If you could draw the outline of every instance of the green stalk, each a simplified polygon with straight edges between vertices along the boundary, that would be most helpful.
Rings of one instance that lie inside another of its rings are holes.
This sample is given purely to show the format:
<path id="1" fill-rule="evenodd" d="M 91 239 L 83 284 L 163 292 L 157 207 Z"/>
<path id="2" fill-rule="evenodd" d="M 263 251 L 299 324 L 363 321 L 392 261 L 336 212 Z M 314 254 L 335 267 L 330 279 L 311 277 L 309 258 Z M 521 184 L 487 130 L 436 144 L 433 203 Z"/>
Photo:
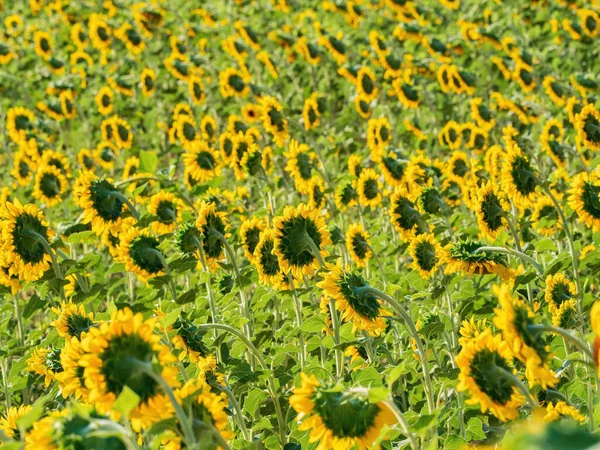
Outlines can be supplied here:
<path id="1" fill-rule="evenodd" d="M 538 406 L 538 403 L 535 401 L 530 392 L 525 385 L 517 376 L 510 372 L 505 369 L 498 366 L 494 366 L 494 367 L 490 369 L 490 372 L 503 378 L 511 382 L 511 384 L 521 391 L 527 400 L 528 406 L 532 409 Z"/>
<path id="2" fill-rule="evenodd" d="M 121 193 L 122 192 L 116 191 L 110 191 L 108 196 L 113 196 L 119 200 L 128 207 L 132 215 L 136 221 L 139 221 L 139 214 L 136 209 L 126 196 Z"/>
<path id="3" fill-rule="evenodd" d="M 557 334 L 563 337 L 567 341 L 572 343 L 588 357 L 590 361 L 594 362 L 594 356 L 588 345 L 577 337 L 567 330 L 562 328 L 549 325 L 541 324 L 534 325 L 527 325 L 527 329 L 533 331 L 545 332 L 549 332 Z"/>
<path id="4" fill-rule="evenodd" d="M 540 264 L 532 258 L 524 253 L 520 251 L 504 247 L 496 246 L 484 246 L 475 250 L 474 253 L 485 252 L 493 252 L 507 254 L 519 257 L 519 258 L 533 266 L 540 275 L 544 274 L 544 270 Z"/>

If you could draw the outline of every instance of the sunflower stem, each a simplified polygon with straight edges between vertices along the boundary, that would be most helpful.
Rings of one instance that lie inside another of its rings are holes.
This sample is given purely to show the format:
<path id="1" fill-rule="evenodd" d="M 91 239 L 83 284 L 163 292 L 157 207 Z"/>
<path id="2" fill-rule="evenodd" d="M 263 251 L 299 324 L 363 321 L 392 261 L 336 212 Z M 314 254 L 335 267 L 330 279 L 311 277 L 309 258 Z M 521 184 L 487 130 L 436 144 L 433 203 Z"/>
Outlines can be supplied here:
<path id="1" fill-rule="evenodd" d="M 538 406 L 538 404 L 534 399 L 531 394 L 529 390 L 521 380 L 515 375 L 509 371 L 499 366 L 495 366 L 490 369 L 490 372 L 503 378 L 510 382 L 515 387 L 524 395 L 530 408 L 532 409 Z"/>
<path id="2" fill-rule="evenodd" d="M 336 346 L 335 350 L 336 360 L 336 374 L 338 380 L 343 378 L 344 374 L 344 358 L 342 350 L 340 347 L 341 342 L 340 333 L 340 327 L 339 316 L 333 298 L 329 298 L 329 306 L 330 312 L 332 319 L 332 324 L 334 335 L 334 341 Z"/>
<path id="3" fill-rule="evenodd" d="M 267 365 L 262 355 L 250 340 L 240 331 L 228 325 L 222 324 L 202 324 L 197 327 L 203 329 L 218 329 L 226 331 L 234 335 L 243 341 L 247 348 L 251 351 L 258 361 L 262 369 L 268 374 L 267 379 L 267 389 L 272 397 L 274 404 L 278 423 L 279 435 L 282 446 L 286 444 L 286 437 L 287 429 L 277 394 L 276 384 L 272 374 L 272 370 Z"/>
<path id="4" fill-rule="evenodd" d="M 34 231 L 29 230 L 27 233 L 35 240 L 41 244 L 49 255 L 52 261 L 53 268 L 56 278 L 63 279 L 62 271 L 57 259 L 56 255 L 46 238 L 38 233 Z M 61 285 L 60 290 L 60 294 L 61 300 L 65 301 L 64 286 Z"/>
<path id="5" fill-rule="evenodd" d="M 178 299 L 175 285 L 167 262 L 163 254 L 159 250 L 152 248 L 144 250 L 148 253 L 153 255 L 157 257 L 163 266 L 165 273 L 168 278 L 168 284 L 174 301 L 176 304 Z"/>
<path id="6" fill-rule="evenodd" d="M 202 264 L 203 271 L 207 272 L 209 275 L 205 284 L 207 290 L 207 294 L 209 306 L 211 313 L 211 320 L 214 324 L 218 322 L 217 312 L 214 300 L 214 294 L 212 289 L 211 276 L 210 272 L 207 265 L 203 249 L 202 244 L 196 237 L 192 237 L 194 244 L 199 251 L 201 266 Z"/>
<path id="7" fill-rule="evenodd" d="M 373 295 L 387 303 L 394 308 L 403 320 L 409 332 L 415 341 L 421 358 L 422 368 L 425 385 L 425 392 L 430 415 L 435 409 L 435 401 L 433 395 L 433 389 L 428 365 L 423 343 L 412 319 L 405 309 L 392 297 L 376 288 L 369 286 L 356 288 L 355 292 L 358 296 Z"/>
<path id="8" fill-rule="evenodd" d="M 139 214 L 136 209 L 127 197 L 120 192 L 118 191 L 110 191 L 109 190 L 108 195 L 116 198 L 126 205 L 130 211 L 130 212 L 136 221 L 139 221 Z"/>
<path id="9" fill-rule="evenodd" d="M 133 366 L 138 368 L 153 379 L 161 388 L 168 397 L 174 409 L 183 432 L 183 437 L 188 447 L 194 448 L 196 441 L 191 422 L 180 404 L 177 400 L 172 389 L 163 377 L 159 374 L 155 373 L 151 364 L 140 361 L 136 359 L 131 359 L 132 366 Z"/>
<path id="10" fill-rule="evenodd" d="M 303 319 L 302 314 L 302 304 L 298 296 L 297 291 L 294 284 L 293 276 L 289 272 L 287 275 L 289 284 L 291 288 L 293 300 L 293 304 L 298 328 L 298 338 L 300 347 L 299 356 L 301 370 L 303 371 L 306 363 L 306 347 L 304 338 L 304 334 L 302 328 Z"/>
<path id="11" fill-rule="evenodd" d="M 130 437 L 127 429 L 126 429 L 116 422 L 104 419 L 93 419 L 90 423 L 90 425 L 98 426 L 87 434 L 91 436 L 108 437 L 116 437 L 121 441 L 128 450 L 135 450 L 140 448 Z"/>
<path id="12" fill-rule="evenodd" d="M 241 408 L 235 396 L 227 386 L 217 385 L 217 388 L 226 394 L 230 401 L 233 406 L 239 427 L 245 440 L 251 441 L 251 439 L 247 429 Z"/>
<path id="13" fill-rule="evenodd" d="M 155 177 L 134 177 L 114 183 L 114 187 L 118 188 L 133 182 L 146 181 L 151 181 L 153 180 L 162 183 L 163 183 L 170 180 L 161 180 Z"/>
<path id="14" fill-rule="evenodd" d="M 320 253 L 319 249 L 313 240 L 308 234 L 305 230 L 305 238 L 304 243 L 309 247 L 310 251 L 313 255 L 318 261 L 320 265 L 320 269 L 321 268 L 325 267 L 325 263 Z"/>
<path id="15" fill-rule="evenodd" d="M 594 361 L 594 356 L 588 345 L 577 337 L 567 330 L 562 328 L 549 325 L 541 324 L 530 324 L 532 325 L 527 325 L 527 329 L 532 331 L 543 332 L 548 332 L 557 334 L 563 337 L 567 341 L 573 344 L 585 354 L 590 360 L 590 361 Z"/>
<path id="16" fill-rule="evenodd" d="M 418 450 L 419 446 L 416 438 L 414 434 L 409 431 L 408 421 L 404 415 L 396 405 L 392 398 L 388 400 L 384 400 L 383 402 L 392 412 L 398 421 L 400 425 L 403 434 L 406 436 L 410 443 L 411 448 L 414 450 Z"/>
<path id="17" fill-rule="evenodd" d="M 484 246 L 477 249 L 472 253 L 489 252 L 494 252 L 508 254 L 518 257 L 524 261 L 530 264 L 535 268 L 539 275 L 542 275 L 544 271 L 541 265 L 531 257 L 520 251 L 504 247 L 494 246 Z"/>

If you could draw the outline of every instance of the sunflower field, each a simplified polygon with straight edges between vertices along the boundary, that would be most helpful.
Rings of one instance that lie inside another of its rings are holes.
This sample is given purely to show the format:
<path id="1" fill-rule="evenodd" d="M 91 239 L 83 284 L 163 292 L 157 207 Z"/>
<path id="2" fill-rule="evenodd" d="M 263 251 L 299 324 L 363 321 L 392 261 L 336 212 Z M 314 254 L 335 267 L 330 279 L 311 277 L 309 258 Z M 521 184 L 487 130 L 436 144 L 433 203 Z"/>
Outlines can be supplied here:
<path id="1" fill-rule="evenodd" d="M 600 448 L 599 421 L 600 285 L 600 0 L 216 0 L 0 0 L 0 447 L 9 450 L 164 450 L 571 449 Z"/>

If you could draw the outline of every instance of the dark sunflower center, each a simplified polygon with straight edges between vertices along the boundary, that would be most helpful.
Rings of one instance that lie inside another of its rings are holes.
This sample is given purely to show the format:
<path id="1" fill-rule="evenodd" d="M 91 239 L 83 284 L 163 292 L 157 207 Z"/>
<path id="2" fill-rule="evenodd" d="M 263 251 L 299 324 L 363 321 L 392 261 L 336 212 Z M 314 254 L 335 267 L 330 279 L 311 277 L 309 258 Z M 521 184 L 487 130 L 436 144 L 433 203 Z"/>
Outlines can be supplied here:
<path id="1" fill-rule="evenodd" d="M 312 219 L 299 216 L 284 221 L 280 232 L 281 238 L 278 250 L 283 254 L 285 258 L 292 266 L 301 267 L 309 265 L 314 261 L 315 257 L 307 244 L 307 239 L 310 238 L 319 250 L 322 240 L 321 235 L 316 225 Z"/>
<path id="2" fill-rule="evenodd" d="M 15 225 L 12 233 L 13 244 L 16 252 L 25 263 L 30 263 L 35 264 L 41 262 L 46 252 L 44 246 L 40 242 L 37 235 L 47 239 L 47 235 L 48 227 L 44 226 L 38 218 L 23 211 L 15 220 Z"/>
<path id="3" fill-rule="evenodd" d="M 179 60 L 176 60 L 173 64 L 174 67 L 177 72 L 184 77 L 187 77 L 189 73 L 188 65 L 184 62 Z"/>
<path id="4" fill-rule="evenodd" d="M 253 254 L 255 249 L 259 242 L 259 238 L 261 230 L 257 227 L 253 227 L 246 230 L 244 237 L 245 244 L 249 253 Z"/>
<path id="5" fill-rule="evenodd" d="M 183 126 L 183 132 L 185 139 L 190 141 L 195 139 L 196 135 L 196 131 L 194 126 L 187 122 L 185 122 Z"/>
<path id="6" fill-rule="evenodd" d="M 209 152 L 203 151 L 198 153 L 196 157 L 196 161 L 199 167 L 204 170 L 213 170 L 216 162 L 214 156 Z"/>
<path id="7" fill-rule="evenodd" d="M 463 177 L 468 171 L 468 167 L 466 163 L 463 159 L 459 159 L 454 162 L 454 165 L 452 169 L 453 174 L 458 175 L 456 176 Z"/>
<path id="8" fill-rule="evenodd" d="M 471 363 L 471 375 L 478 387 L 495 402 L 504 405 L 510 400 L 513 393 L 513 387 L 510 380 L 493 373 L 491 369 L 498 367 L 512 373 L 512 370 L 508 363 L 498 352 L 487 349 L 483 349 L 475 354 Z"/>
<path id="9" fill-rule="evenodd" d="M 345 45 L 342 41 L 334 37 L 330 37 L 329 40 L 331 45 L 335 50 L 337 52 L 341 54 L 345 54 L 345 49 L 346 51 Z"/>
<path id="10" fill-rule="evenodd" d="M 154 82 L 152 77 L 147 75 L 148 76 L 145 76 L 143 81 L 146 91 L 152 91 L 154 88 Z"/>
<path id="11" fill-rule="evenodd" d="M 127 38 L 130 43 L 137 47 L 137 46 L 141 44 L 142 41 L 140 36 L 133 29 L 129 29 L 126 33 Z"/>
<path id="12" fill-rule="evenodd" d="M 145 236 L 141 235 L 134 239 L 130 244 L 129 249 L 129 253 L 133 261 L 137 266 L 151 274 L 155 274 L 159 272 L 164 268 L 160 257 L 157 253 L 161 251 L 157 248 L 159 244 L 158 240 L 150 236 Z"/>
<path id="13" fill-rule="evenodd" d="M 390 131 L 386 126 L 382 126 L 379 131 L 379 133 L 380 137 L 383 142 L 387 142 L 387 139 L 388 141 L 390 135 Z"/>
<path id="14" fill-rule="evenodd" d="M 126 127 L 121 124 L 117 124 L 117 132 L 119 137 L 121 141 L 127 142 L 130 136 L 129 131 Z"/>
<path id="15" fill-rule="evenodd" d="M 18 168 L 19 176 L 22 178 L 26 178 L 31 172 L 29 165 L 23 160 L 21 160 L 20 159 Z"/>
<path id="16" fill-rule="evenodd" d="M 172 202 L 167 200 L 163 200 L 158 204 L 156 212 L 159 222 L 166 224 L 171 224 L 175 222 L 177 217 L 177 208 Z"/>
<path id="17" fill-rule="evenodd" d="M 40 46 L 43 52 L 45 53 L 50 51 L 50 46 L 48 41 L 46 38 L 42 38 L 40 41 Z"/>
<path id="18" fill-rule="evenodd" d="M 232 153 L 233 149 L 233 143 L 230 138 L 226 138 L 223 142 L 223 150 L 225 154 L 225 155 L 229 157 Z"/>
<path id="19" fill-rule="evenodd" d="M 479 114 L 482 119 L 486 122 L 488 122 L 492 119 L 491 114 L 489 110 L 486 106 L 482 105 L 479 105 L 478 108 Z"/>
<path id="20" fill-rule="evenodd" d="M 322 206 L 323 203 L 325 198 L 324 193 L 321 189 L 319 185 L 315 185 L 313 188 L 312 193 L 312 199 L 317 208 Z"/>
<path id="21" fill-rule="evenodd" d="M 420 201 L 421 205 L 425 211 L 429 214 L 437 214 L 443 209 L 444 203 L 439 192 L 436 188 L 431 187 L 424 189 L 420 197 Z"/>
<path id="22" fill-rule="evenodd" d="M 497 196 L 493 193 L 488 193 L 485 197 L 481 203 L 481 209 L 483 213 L 483 219 L 486 224 L 490 230 L 494 231 L 500 228 L 503 224 L 502 220 L 505 214 L 505 212 L 502 207 L 500 201 Z"/>
<path id="23" fill-rule="evenodd" d="M 265 241 L 261 248 L 259 258 L 260 266 L 265 274 L 269 276 L 273 276 L 280 273 L 280 268 L 277 256 L 273 253 L 274 245 L 274 241 L 271 239 Z"/>
<path id="24" fill-rule="evenodd" d="M 131 363 L 135 360 L 144 363 L 150 363 L 157 355 L 150 343 L 137 334 L 124 334 L 112 337 L 108 343 L 108 347 L 98 356 L 102 361 L 101 373 L 106 379 L 106 390 L 118 396 L 126 385 L 140 397 L 142 404 L 158 393 L 160 388 L 156 381 L 141 370 L 133 367 Z"/>
<path id="25" fill-rule="evenodd" d="M 520 77 L 524 84 L 528 86 L 532 84 L 533 80 L 533 77 L 530 71 L 527 70 L 522 68 L 520 71 Z"/>
<path id="26" fill-rule="evenodd" d="M 100 40 L 105 41 L 109 40 L 110 37 L 107 31 L 104 27 L 101 26 L 97 28 L 97 34 L 100 39 Z"/>
<path id="27" fill-rule="evenodd" d="M 368 434 L 371 429 L 375 424 L 375 420 L 381 408 L 375 404 L 368 403 L 368 400 L 339 392 L 327 392 L 319 391 L 313 395 L 313 401 L 315 405 L 315 411 L 319 416 L 327 429 L 331 431 L 334 436 L 340 438 L 352 438 L 363 437 Z"/>
<path id="28" fill-rule="evenodd" d="M 246 85 L 242 78 L 239 75 L 235 74 L 229 77 L 229 85 L 237 92 L 242 92 L 244 89 Z"/>
<path id="29" fill-rule="evenodd" d="M 411 101 L 416 101 L 419 99 L 417 91 L 411 86 L 404 83 L 401 87 L 403 93 L 406 98 Z"/>
<path id="30" fill-rule="evenodd" d="M 528 160 L 523 157 L 516 157 L 512 165 L 510 172 L 512 179 L 517 190 L 523 195 L 529 195 L 535 191 L 537 184 L 534 172 Z"/>
<path id="31" fill-rule="evenodd" d="M 352 201 L 357 199 L 357 193 L 353 186 L 351 184 L 347 184 L 343 189 L 341 193 L 341 200 L 342 204 L 346 205 L 350 203 Z"/>
<path id="32" fill-rule="evenodd" d="M 245 168 L 248 174 L 252 176 L 256 175 L 260 171 L 261 167 L 261 153 L 258 151 L 252 152 L 254 153 L 249 154 L 247 160 L 245 164 Z"/>
<path id="33" fill-rule="evenodd" d="M 371 294 L 364 294 L 356 293 L 356 290 L 365 287 L 369 286 L 363 277 L 358 274 L 352 273 L 346 273 L 342 275 L 338 281 L 338 285 L 342 294 L 352 308 L 361 315 L 368 318 L 370 320 L 380 317 L 379 309 L 381 308 L 377 297 Z"/>
<path id="34" fill-rule="evenodd" d="M 376 198 L 379 193 L 378 183 L 376 179 L 367 179 L 364 184 L 364 193 L 365 197 L 369 200 Z"/>
<path id="35" fill-rule="evenodd" d="M 372 94 L 374 90 L 374 85 L 373 81 L 368 74 L 366 74 L 362 77 L 361 81 L 361 85 L 365 93 L 368 95 Z"/>
<path id="36" fill-rule="evenodd" d="M 177 238 L 177 243 L 179 250 L 183 253 L 190 254 L 194 253 L 198 250 L 198 246 L 202 243 L 202 238 L 199 230 L 193 225 L 188 225 L 179 234 Z"/>
<path id="37" fill-rule="evenodd" d="M 549 141 L 548 145 L 553 155 L 560 161 L 566 161 L 566 157 L 565 152 L 563 147 L 559 142 L 552 140 L 553 141 Z"/>
<path id="38" fill-rule="evenodd" d="M 203 93 L 200 83 L 196 82 L 195 81 L 192 85 L 193 94 L 195 99 L 197 99 L 197 100 L 201 98 Z"/>
<path id="39" fill-rule="evenodd" d="M 572 294 L 570 290 L 568 285 L 562 282 L 559 282 L 552 287 L 551 294 L 552 301 L 558 308 L 563 302 L 568 300 L 572 298 Z"/>
<path id="40" fill-rule="evenodd" d="M 61 348 L 51 347 L 50 352 L 46 355 L 44 363 L 49 370 L 54 373 L 58 373 L 63 372 L 63 368 L 60 360 Z"/>
<path id="41" fill-rule="evenodd" d="M 550 221 L 556 222 L 558 219 L 558 215 L 556 210 L 554 206 L 552 205 L 545 205 L 540 209 L 539 214 L 540 219 L 546 219 Z"/>
<path id="42" fill-rule="evenodd" d="M 285 124 L 283 114 L 275 108 L 271 108 L 268 112 L 270 123 L 276 127 L 278 131 L 282 131 L 285 127 Z"/>
<path id="43" fill-rule="evenodd" d="M 50 173 L 46 173 L 42 175 L 39 183 L 39 187 L 46 198 L 52 198 L 60 195 L 60 184 L 58 179 L 55 174 Z"/>
<path id="44" fill-rule="evenodd" d="M 584 183 L 581 196 L 581 199 L 583 203 L 583 209 L 595 219 L 600 219 L 600 186 L 597 186 L 591 183 Z"/>
<path id="45" fill-rule="evenodd" d="M 590 32 L 592 32 L 596 29 L 597 23 L 593 16 L 587 16 L 585 21 L 585 25 L 586 29 Z"/>
<path id="46" fill-rule="evenodd" d="M 314 124 L 317 121 L 318 117 L 317 113 L 316 113 L 314 108 L 311 105 L 308 110 L 308 120 L 310 125 Z"/>
<path id="47" fill-rule="evenodd" d="M 69 336 L 74 337 L 80 338 L 82 332 L 87 332 L 92 325 L 93 327 L 93 321 L 88 318 L 87 316 L 83 316 L 78 314 L 74 314 L 68 316 L 66 320 L 68 331 Z"/>
<path id="48" fill-rule="evenodd" d="M 390 157 L 384 157 L 382 160 L 384 166 L 387 170 L 390 176 L 396 180 L 400 180 L 403 178 L 406 165 L 405 163 L 401 162 L 394 158 Z"/>

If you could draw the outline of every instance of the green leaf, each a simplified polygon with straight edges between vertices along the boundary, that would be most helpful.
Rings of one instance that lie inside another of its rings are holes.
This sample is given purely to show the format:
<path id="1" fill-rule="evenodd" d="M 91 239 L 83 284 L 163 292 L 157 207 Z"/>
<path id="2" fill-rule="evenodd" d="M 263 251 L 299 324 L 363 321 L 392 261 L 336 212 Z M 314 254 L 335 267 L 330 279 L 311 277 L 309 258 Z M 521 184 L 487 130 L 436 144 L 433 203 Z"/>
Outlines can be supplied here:
<path id="1" fill-rule="evenodd" d="M 121 414 L 126 415 L 138 405 L 140 401 L 140 397 L 131 389 L 126 385 L 115 401 L 113 405 L 113 409 Z"/>
<path id="2" fill-rule="evenodd" d="M 268 397 L 267 393 L 262 390 L 258 388 L 254 388 L 249 392 L 244 404 L 244 410 L 248 412 L 252 417 L 257 412 L 261 405 Z"/>
<path id="3" fill-rule="evenodd" d="M 140 173 L 148 173 L 152 174 L 155 173 L 158 161 L 158 157 L 155 153 L 146 151 L 141 149 L 139 156 L 140 160 L 140 165 L 138 171 Z"/>
<path id="4" fill-rule="evenodd" d="M 91 231 L 83 231 L 81 232 L 77 232 L 72 234 L 68 236 L 67 241 L 68 242 L 72 244 L 85 243 L 90 243 L 94 241 L 95 232 Z"/>
<path id="5" fill-rule="evenodd" d="M 483 424 L 480 418 L 476 417 L 469 418 L 467 425 L 467 438 L 470 440 L 481 440 L 486 439 L 486 435 L 482 428 Z"/>
<path id="6" fill-rule="evenodd" d="M 36 311 L 44 306 L 46 302 L 36 294 L 33 294 L 24 308 L 22 314 L 23 318 L 27 319 Z"/>
<path id="7" fill-rule="evenodd" d="M 313 316 L 305 320 L 300 327 L 302 331 L 309 332 L 318 332 L 322 331 L 326 324 L 320 316 Z"/>
<path id="8" fill-rule="evenodd" d="M 180 305 L 183 305 L 189 303 L 194 302 L 197 297 L 197 292 L 196 288 L 192 288 L 192 289 L 186 292 L 178 297 L 176 303 Z"/>
<path id="9" fill-rule="evenodd" d="M 535 248 L 537 252 L 552 251 L 556 251 L 557 249 L 552 239 L 548 238 L 547 238 L 539 240 L 535 244 Z"/>
<path id="10" fill-rule="evenodd" d="M 388 383 L 388 387 L 391 389 L 392 385 L 404 374 L 407 372 L 406 364 L 407 363 L 403 360 L 400 364 L 393 368 L 392 370 L 386 378 Z"/>
<path id="11" fill-rule="evenodd" d="M 370 403 L 377 403 L 381 401 L 387 400 L 389 397 L 389 392 L 387 388 L 381 387 L 373 387 L 375 388 L 370 388 L 368 392 L 368 398 Z"/>

